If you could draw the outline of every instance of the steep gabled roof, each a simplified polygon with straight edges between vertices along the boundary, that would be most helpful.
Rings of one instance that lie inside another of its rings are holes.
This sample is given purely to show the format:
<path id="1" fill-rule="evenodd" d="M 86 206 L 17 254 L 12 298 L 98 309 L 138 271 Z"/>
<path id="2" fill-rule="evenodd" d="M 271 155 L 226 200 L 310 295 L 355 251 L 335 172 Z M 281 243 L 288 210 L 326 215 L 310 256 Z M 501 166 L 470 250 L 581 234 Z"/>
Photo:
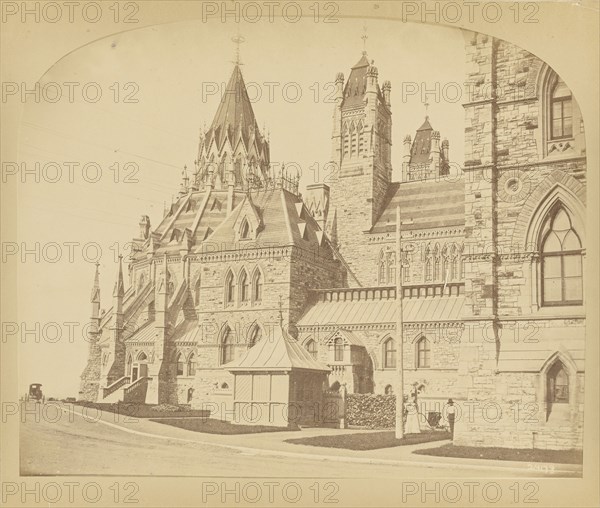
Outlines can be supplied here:
<path id="1" fill-rule="evenodd" d="M 342 104 L 344 108 L 364 105 L 363 101 L 367 86 L 367 75 L 369 68 L 371 65 L 364 51 L 360 59 L 352 68 L 344 89 L 344 94 Z M 378 85 L 377 86 L 377 91 L 380 101 L 385 104 L 384 98 Z"/>

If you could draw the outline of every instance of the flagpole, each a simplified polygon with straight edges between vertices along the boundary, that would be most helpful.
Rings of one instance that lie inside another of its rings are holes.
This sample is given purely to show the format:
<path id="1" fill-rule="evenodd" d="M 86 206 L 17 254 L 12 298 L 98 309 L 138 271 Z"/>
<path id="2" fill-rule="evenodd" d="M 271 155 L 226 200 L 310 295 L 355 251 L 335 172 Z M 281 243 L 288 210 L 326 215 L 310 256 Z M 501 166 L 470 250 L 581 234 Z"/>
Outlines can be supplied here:
<path id="1" fill-rule="evenodd" d="M 403 418 L 404 408 L 403 397 L 404 391 L 403 368 L 403 314 L 402 281 L 403 277 L 402 270 L 401 245 L 401 227 L 400 206 L 398 206 L 396 212 L 396 261 L 397 265 L 396 274 L 396 293 L 397 309 L 396 332 L 396 367 L 397 373 L 395 435 L 396 439 L 402 439 L 404 436 L 404 423 Z"/>

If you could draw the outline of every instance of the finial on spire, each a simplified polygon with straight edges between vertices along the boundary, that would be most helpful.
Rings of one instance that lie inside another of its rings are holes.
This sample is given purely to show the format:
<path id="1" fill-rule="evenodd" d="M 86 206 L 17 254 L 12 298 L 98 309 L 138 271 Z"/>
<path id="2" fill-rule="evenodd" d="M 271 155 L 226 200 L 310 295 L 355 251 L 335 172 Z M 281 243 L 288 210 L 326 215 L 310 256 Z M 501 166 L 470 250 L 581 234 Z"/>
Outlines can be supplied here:
<path id="1" fill-rule="evenodd" d="M 429 103 L 427 98 L 426 97 L 423 103 L 423 104 L 425 108 L 426 118 L 427 119 L 429 118 L 428 113 L 428 109 L 430 104 Z"/>
<path id="2" fill-rule="evenodd" d="M 363 34 L 361 37 L 361 38 L 363 41 L 363 55 L 366 55 L 367 51 L 366 50 L 366 45 L 368 37 L 366 20 L 363 25 Z"/>
<path id="3" fill-rule="evenodd" d="M 231 38 L 232 42 L 234 42 L 236 45 L 235 61 L 232 62 L 237 66 L 243 65 L 243 64 L 240 59 L 240 44 L 246 41 L 244 37 L 240 35 L 239 26 L 239 22 L 237 25 L 237 32 L 235 36 Z"/>

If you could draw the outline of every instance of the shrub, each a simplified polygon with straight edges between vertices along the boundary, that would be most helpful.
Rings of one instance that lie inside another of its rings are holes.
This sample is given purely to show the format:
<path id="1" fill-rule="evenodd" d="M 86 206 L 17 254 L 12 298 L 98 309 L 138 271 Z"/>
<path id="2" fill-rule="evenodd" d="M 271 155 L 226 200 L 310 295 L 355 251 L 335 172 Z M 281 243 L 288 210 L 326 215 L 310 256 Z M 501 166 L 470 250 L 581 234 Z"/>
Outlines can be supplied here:
<path id="1" fill-rule="evenodd" d="M 371 429 L 384 428 L 393 428 L 395 425 L 396 403 L 396 399 L 395 395 L 366 394 L 358 394 L 354 393 L 346 395 L 346 420 L 348 425 L 366 427 Z"/>

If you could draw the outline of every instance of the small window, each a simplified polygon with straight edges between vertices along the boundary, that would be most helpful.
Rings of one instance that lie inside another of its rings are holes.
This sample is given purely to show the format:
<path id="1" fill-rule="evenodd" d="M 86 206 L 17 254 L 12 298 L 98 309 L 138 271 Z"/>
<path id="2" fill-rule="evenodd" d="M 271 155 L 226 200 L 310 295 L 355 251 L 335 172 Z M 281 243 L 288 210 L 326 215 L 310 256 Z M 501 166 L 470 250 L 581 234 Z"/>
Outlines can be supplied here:
<path id="1" fill-rule="evenodd" d="M 427 338 L 423 337 L 417 343 L 417 368 L 430 368 L 430 347 L 429 342 Z"/>
<path id="2" fill-rule="evenodd" d="M 131 375 L 132 367 L 132 359 L 131 355 L 130 355 L 127 362 L 127 366 L 126 375 L 129 376 Z M 106 364 L 107 355 L 105 355 L 105 359 L 104 359 L 103 363 Z"/>
<path id="3" fill-rule="evenodd" d="M 317 346 L 316 342 L 312 339 L 310 339 L 306 344 L 305 346 L 307 351 L 311 354 L 312 357 L 316 359 L 317 355 Z"/>
<path id="4" fill-rule="evenodd" d="M 569 379 L 564 366 L 559 360 L 550 369 L 548 372 L 548 377 L 547 381 L 548 393 L 547 397 L 549 403 L 569 403 Z"/>
<path id="5" fill-rule="evenodd" d="M 396 349 L 395 342 L 392 338 L 388 338 L 384 344 L 384 367 L 389 369 L 396 368 Z"/>
<path id="6" fill-rule="evenodd" d="M 392 395 L 393 393 L 393 389 L 392 385 L 387 385 L 384 390 L 384 393 L 387 395 Z"/>
<path id="7" fill-rule="evenodd" d="M 200 302 L 200 294 L 201 282 L 200 277 L 198 277 L 195 283 L 194 288 L 194 301 L 196 306 L 198 306 Z"/>
<path id="8" fill-rule="evenodd" d="M 249 223 L 247 219 L 244 219 L 241 226 L 240 233 L 240 239 L 248 239 L 250 236 L 250 227 Z"/>
<path id="9" fill-rule="evenodd" d="M 427 258 L 425 264 L 425 282 L 431 282 L 433 278 L 432 269 L 432 262 L 431 258 Z"/>

